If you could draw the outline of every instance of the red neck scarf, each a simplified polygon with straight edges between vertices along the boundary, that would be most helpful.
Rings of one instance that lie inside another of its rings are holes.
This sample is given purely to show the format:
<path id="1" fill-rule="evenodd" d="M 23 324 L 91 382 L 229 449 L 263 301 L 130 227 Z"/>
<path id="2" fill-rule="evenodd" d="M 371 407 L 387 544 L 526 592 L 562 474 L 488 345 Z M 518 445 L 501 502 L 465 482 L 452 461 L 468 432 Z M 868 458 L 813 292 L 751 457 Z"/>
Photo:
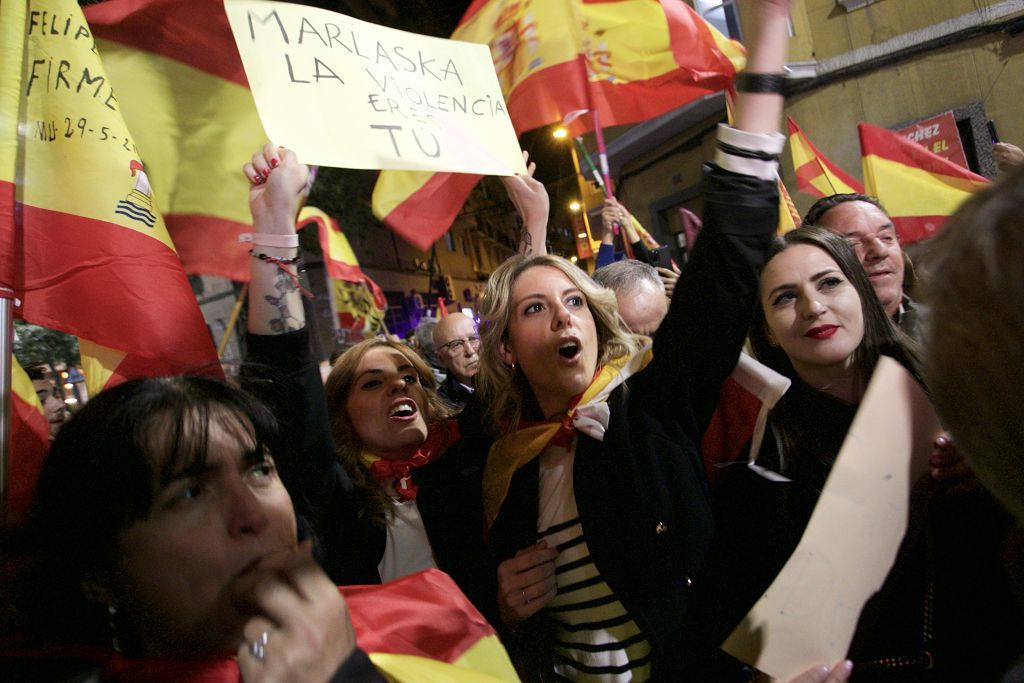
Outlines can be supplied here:
<path id="1" fill-rule="evenodd" d="M 459 437 L 458 423 L 454 418 L 431 426 L 427 438 L 416 452 L 406 460 L 386 460 L 369 453 L 363 453 L 362 458 L 376 479 L 385 487 L 392 485 L 400 501 L 416 500 L 417 488 L 411 477 L 411 470 L 424 465 L 440 457 Z"/>

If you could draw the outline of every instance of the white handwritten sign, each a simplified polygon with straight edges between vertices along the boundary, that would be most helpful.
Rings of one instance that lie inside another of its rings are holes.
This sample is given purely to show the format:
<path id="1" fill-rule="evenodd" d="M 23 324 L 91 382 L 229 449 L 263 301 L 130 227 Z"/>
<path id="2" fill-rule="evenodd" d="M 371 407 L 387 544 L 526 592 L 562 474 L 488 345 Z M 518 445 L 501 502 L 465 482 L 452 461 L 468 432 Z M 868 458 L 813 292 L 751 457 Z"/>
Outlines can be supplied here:
<path id="1" fill-rule="evenodd" d="M 940 425 L 926 395 L 910 374 L 894 360 L 882 356 L 798 546 L 776 579 L 721 647 L 725 651 L 774 677 L 787 681 L 814 665 L 830 664 L 846 656 L 864 603 L 881 587 L 893 563 L 907 527 L 911 487 L 928 469 L 928 459 Z"/>
<path id="2" fill-rule="evenodd" d="M 263 0 L 226 0 L 225 7 L 264 127 L 274 142 L 293 149 L 305 163 L 352 168 L 440 171 L 501 175 L 526 171 L 487 46 L 428 37 L 383 27 L 317 8 Z"/>

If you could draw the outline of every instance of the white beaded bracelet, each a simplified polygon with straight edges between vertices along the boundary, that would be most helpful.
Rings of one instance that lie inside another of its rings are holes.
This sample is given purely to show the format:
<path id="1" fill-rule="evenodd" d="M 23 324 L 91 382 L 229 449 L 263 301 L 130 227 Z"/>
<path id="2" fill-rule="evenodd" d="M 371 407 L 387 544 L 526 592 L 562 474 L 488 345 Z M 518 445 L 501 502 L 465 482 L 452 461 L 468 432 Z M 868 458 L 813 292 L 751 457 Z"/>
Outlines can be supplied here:
<path id="1" fill-rule="evenodd" d="M 284 235 L 264 233 L 250 233 L 240 236 L 239 241 L 246 242 L 250 242 L 255 246 L 265 247 L 292 248 L 300 246 L 297 234 L 293 233 Z"/>

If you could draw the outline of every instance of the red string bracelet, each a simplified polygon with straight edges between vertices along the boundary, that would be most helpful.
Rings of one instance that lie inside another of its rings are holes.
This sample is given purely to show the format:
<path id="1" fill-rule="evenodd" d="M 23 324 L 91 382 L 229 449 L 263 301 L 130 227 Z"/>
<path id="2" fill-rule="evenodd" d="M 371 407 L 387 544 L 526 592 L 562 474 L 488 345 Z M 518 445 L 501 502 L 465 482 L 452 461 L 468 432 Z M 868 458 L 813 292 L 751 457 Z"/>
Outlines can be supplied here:
<path id="1" fill-rule="evenodd" d="M 280 270 L 289 276 L 296 288 L 307 298 L 312 299 L 313 295 L 310 291 L 303 287 L 299 277 L 299 273 L 288 268 L 288 265 L 292 265 L 296 264 L 300 261 L 300 257 L 296 256 L 292 258 L 280 258 L 249 250 L 249 255 L 264 262 L 273 264 Z"/>

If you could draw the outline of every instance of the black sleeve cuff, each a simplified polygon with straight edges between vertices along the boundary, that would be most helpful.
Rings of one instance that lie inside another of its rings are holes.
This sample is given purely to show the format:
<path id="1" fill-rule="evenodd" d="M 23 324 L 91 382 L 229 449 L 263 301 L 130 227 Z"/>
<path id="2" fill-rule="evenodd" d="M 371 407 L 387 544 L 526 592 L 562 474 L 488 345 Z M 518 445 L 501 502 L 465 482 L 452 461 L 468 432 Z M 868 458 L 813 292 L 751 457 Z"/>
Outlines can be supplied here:
<path id="1" fill-rule="evenodd" d="M 386 683 L 386 679 L 379 673 L 366 654 L 357 647 L 342 664 L 327 683 Z"/>

